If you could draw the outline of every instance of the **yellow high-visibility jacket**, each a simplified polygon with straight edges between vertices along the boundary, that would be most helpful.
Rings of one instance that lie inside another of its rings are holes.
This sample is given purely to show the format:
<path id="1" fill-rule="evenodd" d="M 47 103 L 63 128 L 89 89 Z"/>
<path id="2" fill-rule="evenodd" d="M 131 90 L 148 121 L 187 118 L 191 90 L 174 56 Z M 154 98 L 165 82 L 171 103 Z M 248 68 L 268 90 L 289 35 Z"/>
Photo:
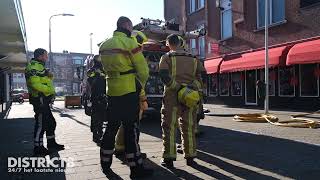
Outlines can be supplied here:
<path id="1" fill-rule="evenodd" d="M 137 90 L 136 84 L 136 80 L 139 81 L 143 89 L 149 76 L 149 69 L 146 61 L 142 53 L 141 47 L 130 37 L 128 37 L 124 32 L 115 31 L 112 38 L 106 40 L 100 45 L 99 53 L 101 57 L 101 61 L 107 76 L 107 94 L 110 96 L 120 96 L 134 92 Z"/>
<path id="2" fill-rule="evenodd" d="M 55 90 L 53 84 L 52 77 L 49 77 L 48 71 L 45 69 L 44 64 L 38 61 L 33 59 L 27 65 L 26 70 L 25 68 L 25 73 L 27 84 L 28 90 L 31 95 L 31 97 L 38 97 L 41 93 L 45 96 L 55 95 Z"/>

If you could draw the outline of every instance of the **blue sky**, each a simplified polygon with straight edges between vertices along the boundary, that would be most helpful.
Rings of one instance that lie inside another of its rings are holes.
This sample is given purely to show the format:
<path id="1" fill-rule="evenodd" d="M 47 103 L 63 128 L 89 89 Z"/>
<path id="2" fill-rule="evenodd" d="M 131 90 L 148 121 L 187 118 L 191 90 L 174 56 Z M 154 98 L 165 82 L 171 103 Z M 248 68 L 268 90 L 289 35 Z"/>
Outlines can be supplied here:
<path id="1" fill-rule="evenodd" d="M 54 14 L 65 13 L 70 13 L 76 15 L 73 17 L 54 17 L 52 20 L 52 52 L 62 52 L 63 50 L 67 50 L 71 52 L 90 53 L 90 38 L 89 34 L 93 32 L 93 52 L 98 53 L 98 48 L 96 44 L 111 36 L 116 27 L 116 22 L 119 16 L 127 16 L 133 21 L 133 25 L 139 22 L 141 17 L 156 19 L 164 19 L 163 14 L 163 0 L 21 0 L 27 33 L 28 48 L 32 51 L 37 48 L 40 47 L 48 49 L 49 45 L 48 46 L 49 17 Z"/>

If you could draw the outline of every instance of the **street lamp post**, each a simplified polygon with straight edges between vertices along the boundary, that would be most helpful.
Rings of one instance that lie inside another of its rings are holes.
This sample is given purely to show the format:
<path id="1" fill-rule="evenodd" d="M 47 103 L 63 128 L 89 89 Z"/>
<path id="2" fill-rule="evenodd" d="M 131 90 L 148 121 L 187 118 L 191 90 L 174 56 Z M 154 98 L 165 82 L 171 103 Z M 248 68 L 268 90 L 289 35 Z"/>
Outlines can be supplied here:
<path id="1" fill-rule="evenodd" d="M 53 61 L 52 57 L 51 53 L 52 55 L 51 42 L 51 20 L 53 17 L 60 16 L 74 16 L 73 14 L 69 14 L 64 13 L 60 14 L 57 14 L 50 16 L 49 21 L 49 64 L 48 62 L 49 68 L 52 68 L 53 66 Z"/>
<path id="2" fill-rule="evenodd" d="M 88 34 L 90 35 L 90 53 L 92 56 L 92 37 L 93 33 Z"/>
<path id="3" fill-rule="evenodd" d="M 269 0 L 265 0 L 265 93 L 265 114 L 268 114 L 269 112 L 269 56 L 268 51 L 269 53 L 268 44 L 268 37 L 269 31 L 268 33 L 269 23 Z"/>

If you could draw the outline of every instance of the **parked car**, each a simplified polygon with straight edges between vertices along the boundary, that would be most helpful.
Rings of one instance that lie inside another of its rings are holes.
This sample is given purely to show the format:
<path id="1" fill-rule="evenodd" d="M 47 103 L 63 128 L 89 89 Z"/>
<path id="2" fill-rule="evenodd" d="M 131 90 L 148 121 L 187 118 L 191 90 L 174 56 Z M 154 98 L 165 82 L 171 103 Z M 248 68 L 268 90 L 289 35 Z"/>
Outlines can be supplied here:
<path id="1" fill-rule="evenodd" d="M 20 94 L 23 98 L 24 99 L 29 99 L 29 94 L 27 90 L 23 89 L 13 89 L 11 92 L 11 94 L 12 98 L 15 94 L 16 95 Z"/>
<path id="2" fill-rule="evenodd" d="M 21 105 L 24 101 L 24 98 L 27 96 L 24 94 L 29 94 L 23 89 L 15 89 L 11 91 L 11 98 L 12 102 L 19 102 Z"/>

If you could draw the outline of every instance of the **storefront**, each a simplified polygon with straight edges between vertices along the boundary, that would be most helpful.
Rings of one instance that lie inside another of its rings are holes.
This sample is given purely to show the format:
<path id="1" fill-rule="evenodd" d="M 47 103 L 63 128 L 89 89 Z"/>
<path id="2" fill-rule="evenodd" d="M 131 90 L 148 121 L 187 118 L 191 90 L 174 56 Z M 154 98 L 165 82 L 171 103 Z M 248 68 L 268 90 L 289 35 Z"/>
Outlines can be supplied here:
<path id="1" fill-rule="evenodd" d="M 315 110 L 320 107 L 319 89 L 320 65 L 320 39 L 316 40 L 286 45 L 270 48 L 269 53 L 269 86 L 270 106 L 278 108 L 306 109 Z M 209 59 L 204 63 L 208 73 L 207 95 L 209 103 L 222 103 L 231 106 L 258 106 L 263 107 L 264 103 L 263 93 L 265 88 L 259 85 L 264 83 L 265 51 L 260 50 L 236 55 L 227 55 L 222 58 Z M 212 73 L 211 68 L 209 65 L 217 61 L 221 61 L 218 68 L 218 72 Z"/>

